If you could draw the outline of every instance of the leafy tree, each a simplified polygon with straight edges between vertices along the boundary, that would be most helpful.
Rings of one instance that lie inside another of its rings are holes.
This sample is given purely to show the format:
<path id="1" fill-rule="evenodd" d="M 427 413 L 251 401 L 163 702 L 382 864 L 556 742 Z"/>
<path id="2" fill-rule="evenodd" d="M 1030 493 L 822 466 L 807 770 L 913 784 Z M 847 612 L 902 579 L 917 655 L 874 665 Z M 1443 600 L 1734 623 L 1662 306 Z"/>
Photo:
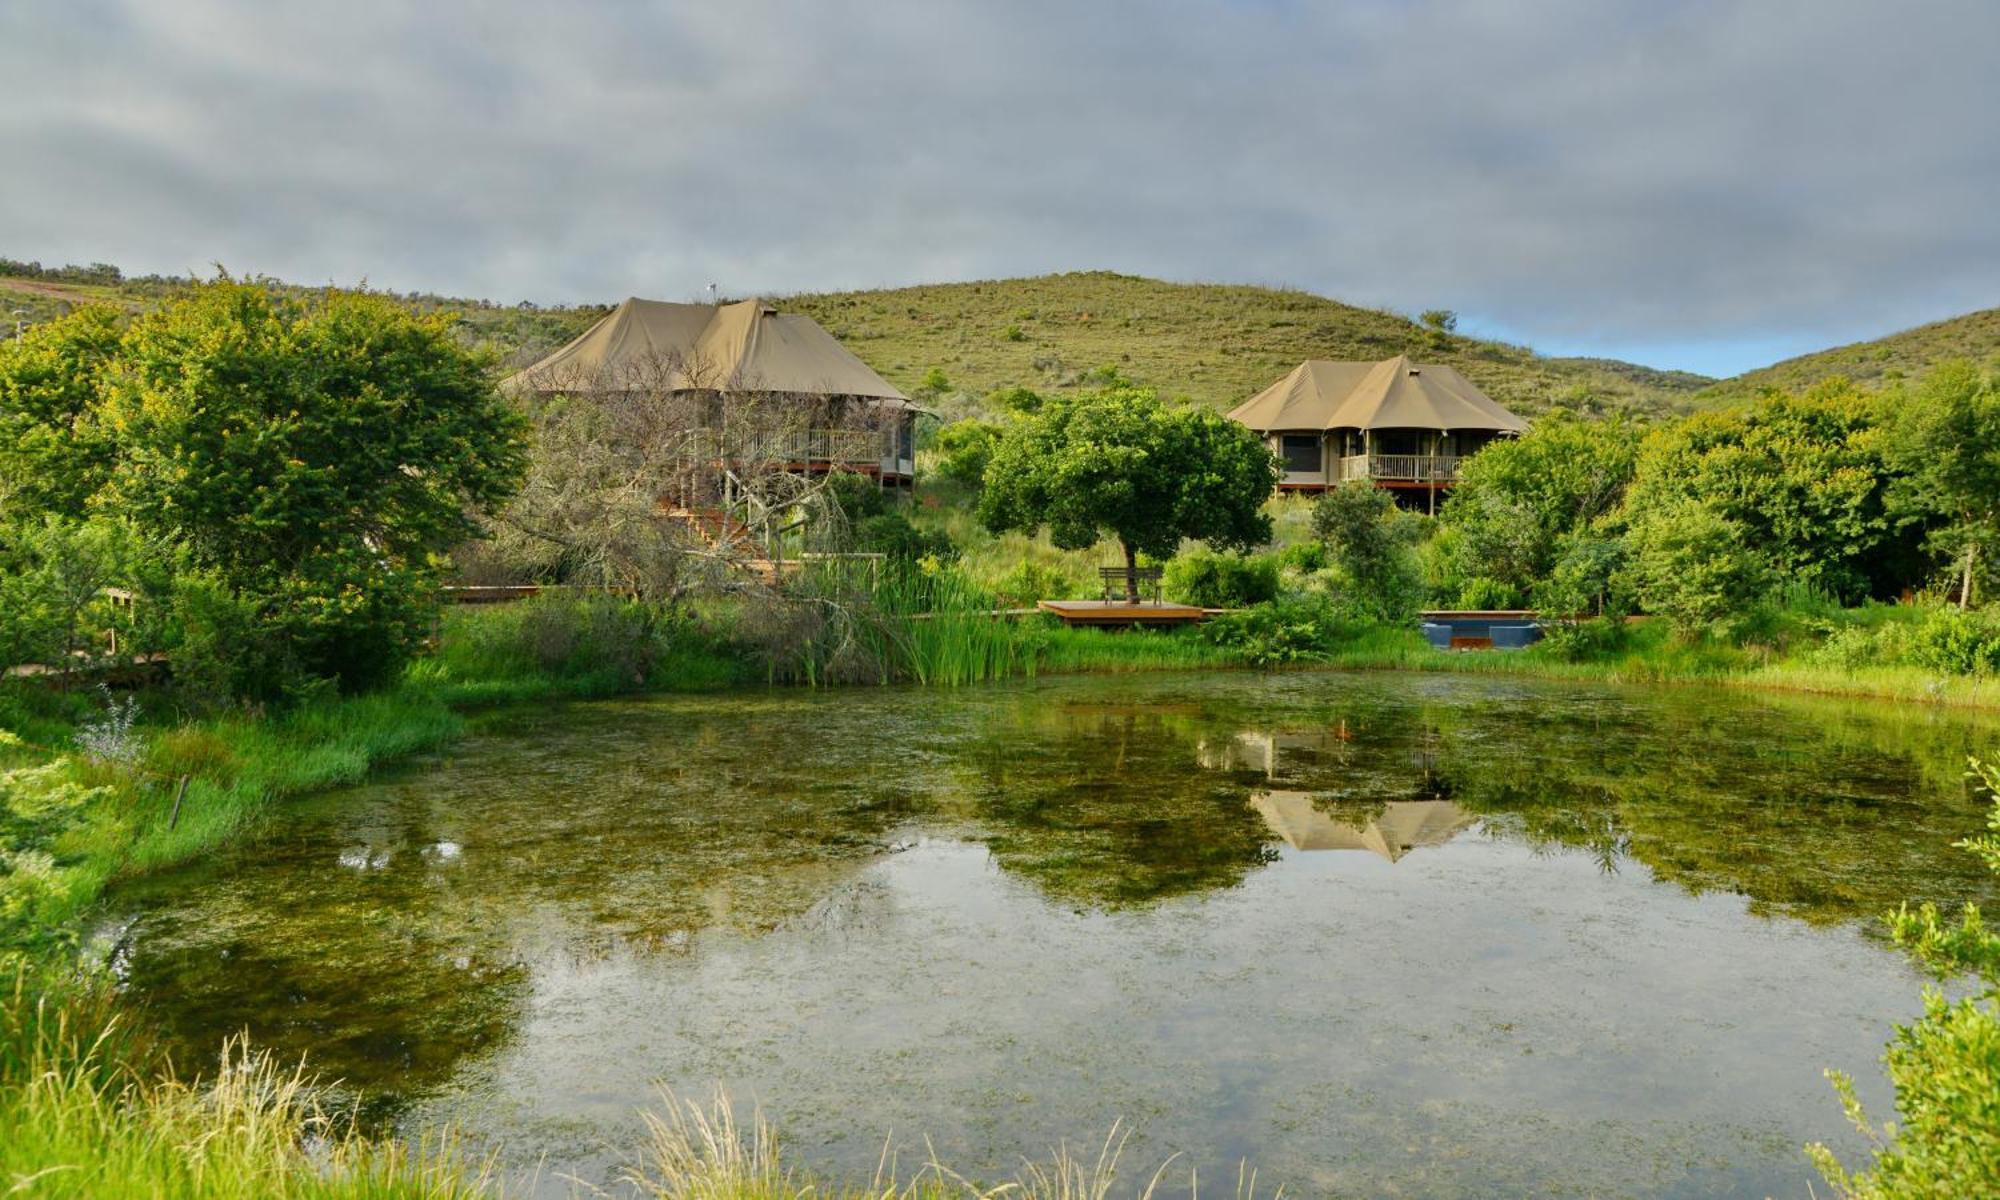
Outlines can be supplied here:
<path id="1" fill-rule="evenodd" d="M 83 521 L 47 515 L 17 524 L 10 532 L 6 554 L 0 558 L 0 668 L 26 664 L 48 664 L 62 667 L 65 681 L 71 668 L 98 665 L 158 648 L 159 605 L 129 605 L 114 597 L 114 592 L 156 599 L 166 594 L 157 548 L 138 535 L 130 523 L 105 518 Z"/>
<path id="2" fill-rule="evenodd" d="M 983 482 L 986 469 L 1001 436 L 1001 427 L 993 423 L 967 418 L 943 426 L 936 433 L 934 445 L 939 455 L 937 471 L 940 476 L 977 486 Z"/>
<path id="3" fill-rule="evenodd" d="M 381 679 L 419 640 L 444 551 L 477 532 L 470 513 L 498 505 L 517 487 L 524 464 L 523 424 L 496 394 L 481 363 L 454 340 L 448 316 L 415 316 L 383 296 L 329 291 L 308 301 L 275 297 L 261 287 L 222 280 L 139 319 L 123 337 L 102 412 L 118 448 L 97 503 L 182 551 L 192 568 L 214 572 L 232 591 L 258 599 L 268 632 L 289 644 L 302 671 L 357 687 Z"/>
<path id="4" fill-rule="evenodd" d="M 1039 411 L 1045 402 L 1045 397 L 1029 388 L 1020 385 L 996 390 L 986 397 L 985 403 L 989 411 L 997 411 L 1004 414 L 1029 414 Z"/>
<path id="5" fill-rule="evenodd" d="M 932 398 L 943 396 L 953 390 L 953 385 L 947 374 L 941 367 L 933 366 L 927 370 L 918 387 L 919 393 Z"/>
<path id="6" fill-rule="evenodd" d="M 1694 634 L 1749 606 L 1767 587 L 1769 575 L 1762 558 L 1752 550 L 1743 527 L 1696 500 L 1682 500 L 1672 505 L 1647 511 L 1635 521 L 1628 537 L 1631 558 L 1626 577 L 1647 610 L 1668 617 L 1683 635 Z"/>
<path id="7" fill-rule="evenodd" d="M 1535 604 L 1544 612 L 1568 617 L 1582 614 L 1619 616 L 1630 610 L 1630 597 L 1625 584 L 1628 548 L 1624 540 L 1583 531 L 1563 538 L 1552 574 L 1534 589 Z"/>
<path id="8" fill-rule="evenodd" d="M 1440 527 L 1452 534 L 1457 576 L 1493 579 L 1520 595 L 1530 594 L 1554 572 L 1564 540 L 1617 510 L 1633 478 L 1642 431 L 1624 420 L 1586 421 L 1559 409 L 1538 420 L 1522 437 L 1492 443 L 1464 464 L 1461 479 L 1439 517 Z"/>
<path id="9" fill-rule="evenodd" d="M 1799 396 L 1771 395 L 1746 408 L 1703 413 L 1654 431 L 1644 443 L 1626 505 L 1634 520 L 1688 504 L 1700 505 L 1739 531 L 1742 544 L 1754 548 L 1785 579 L 1820 588 L 1844 600 L 1893 593 L 1910 573 L 1919 536 L 1911 515 L 1891 502 L 1895 473 L 1878 402 L 1837 380 Z"/>
<path id="10" fill-rule="evenodd" d="M 1856 1200 L 1920 1200 L 2000 1194 L 2000 936 L 1985 926 L 1978 906 L 1969 905 L 1956 923 L 1948 922 L 1932 903 L 1912 911 L 1906 904 L 1888 917 L 1895 941 L 1940 979 L 1967 973 L 1976 982 L 1970 993 L 1954 1002 L 1933 986 L 1925 988 L 1923 1017 L 1898 1028 L 1884 1058 L 1895 1090 L 1902 1126 L 1877 1130 L 1865 1114 L 1846 1074 L 1829 1072 L 1850 1122 L 1877 1145 L 1871 1168 L 1849 1174 L 1825 1145 L 1810 1146 L 1811 1158 L 1838 1195 Z M 1974 775 L 1995 801 L 1987 834 L 1957 844 L 1981 857 L 1989 870 L 2000 876 L 2000 764 L 1974 764 Z"/>
<path id="11" fill-rule="evenodd" d="M 1455 311 L 1441 308 L 1426 310 L 1419 315 L 1419 322 L 1432 331 L 1443 334 L 1454 333 L 1457 327 L 1458 319 Z"/>
<path id="12" fill-rule="evenodd" d="M 1424 582 L 1414 548 L 1421 537 L 1421 518 L 1398 510 L 1390 493 L 1362 481 L 1352 481 L 1323 494 L 1313 510 L 1313 528 L 1343 576 L 1342 600 L 1349 611 L 1364 618 L 1404 624 L 1414 619 L 1421 604 Z"/>
<path id="13" fill-rule="evenodd" d="M 1963 361 L 1935 368 L 1911 397 L 1900 405 L 1893 456 L 1905 473 L 1903 497 L 1914 508 L 1943 517 L 1943 523 L 1933 531 L 1931 545 L 1958 562 L 1958 598 L 1961 608 L 1972 605 L 1981 560 L 2000 533 L 2000 386 Z"/>
<path id="14" fill-rule="evenodd" d="M 103 306 L 86 306 L 64 318 L 30 327 L 21 337 L 0 343 L 0 524 L 47 514 L 73 518 L 81 515 L 85 502 L 103 482 L 112 447 L 94 414 L 121 342 L 116 310 Z"/>
<path id="15" fill-rule="evenodd" d="M 1138 554 L 1170 558 L 1184 539 L 1202 540 L 1222 549 L 1249 549 L 1270 539 L 1271 522 L 1261 509 L 1279 479 L 1277 460 L 1252 431 L 1209 410 L 1164 405 L 1151 390 L 1120 387 L 1050 401 L 1006 430 L 989 463 L 978 513 L 992 532 L 1049 530 L 1054 543 L 1064 549 L 1087 549 L 1107 533 L 1118 539 L 1128 568 L 1135 567 Z M 1136 583 L 1128 578 L 1128 599 L 1137 601 Z"/>

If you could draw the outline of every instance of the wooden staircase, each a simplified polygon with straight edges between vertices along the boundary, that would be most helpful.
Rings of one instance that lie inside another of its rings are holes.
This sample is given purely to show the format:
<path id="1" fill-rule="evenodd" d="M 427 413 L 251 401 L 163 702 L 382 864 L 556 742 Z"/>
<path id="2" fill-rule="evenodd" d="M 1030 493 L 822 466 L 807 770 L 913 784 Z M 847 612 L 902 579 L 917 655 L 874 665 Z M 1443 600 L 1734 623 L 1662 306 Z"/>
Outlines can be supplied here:
<path id="1" fill-rule="evenodd" d="M 716 507 L 664 505 L 664 516 L 683 524 L 706 546 L 730 564 L 768 586 L 775 587 L 782 576 L 796 568 L 796 564 L 774 562 L 751 528 L 724 510 Z"/>

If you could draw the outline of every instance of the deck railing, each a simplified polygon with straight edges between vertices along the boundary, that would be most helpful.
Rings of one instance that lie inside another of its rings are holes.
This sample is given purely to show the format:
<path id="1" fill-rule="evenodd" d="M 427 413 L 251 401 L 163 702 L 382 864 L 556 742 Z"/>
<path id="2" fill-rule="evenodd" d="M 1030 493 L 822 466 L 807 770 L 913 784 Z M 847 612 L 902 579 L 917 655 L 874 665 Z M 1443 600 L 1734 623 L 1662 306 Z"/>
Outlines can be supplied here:
<path id="1" fill-rule="evenodd" d="M 1456 483 L 1464 456 L 1375 454 L 1346 456 L 1339 459 L 1339 481 L 1364 479 L 1380 481 L 1426 483 Z"/>
<path id="2" fill-rule="evenodd" d="M 728 431 L 703 429 L 688 431 L 694 454 L 700 458 L 786 463 L 876 465 L 886 456 L 887 436 L 882 430 L 816 429 L 781 431 Z"/>

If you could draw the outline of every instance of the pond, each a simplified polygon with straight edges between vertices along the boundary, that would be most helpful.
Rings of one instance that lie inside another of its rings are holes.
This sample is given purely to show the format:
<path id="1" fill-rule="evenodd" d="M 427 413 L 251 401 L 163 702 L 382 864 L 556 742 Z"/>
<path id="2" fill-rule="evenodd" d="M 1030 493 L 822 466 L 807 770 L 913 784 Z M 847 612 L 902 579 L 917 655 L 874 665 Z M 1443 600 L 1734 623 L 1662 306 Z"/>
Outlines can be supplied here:
<path id="1" fill-rule="evenodd" d="M 1891 1023 L 1917 1011 L 1920 978 L 1878 934 L 1876 916 L 1903 898 L 1992 899 L 1974 858 L 1949 843 L 1980 829 L 1984 812 L 1963 779 L 1967 753 L 2000 747 L 2000 727 L 1961 714 L 1691 689 L 1641 690 L 1446 675 L 1310 673 L 1078 677 L 954 691 L 794 691 L 572 705 L 503 716 L 445 752 L 288 810 L 267 834 L 115 893 L 104 938 L 117 970 L 187 1059 L 207 1059 L 236 1030 L 288 1057 L 306 1053 L 375 1124 L 412 1130 L 448 1120 L 552 1194 L 616 1179 L 661 1088 L 760 1104 L 801 1166 L 865 1182 L 890 1138 L 910 1163 L 935 1150 L 961 1172 L 998 1179 L 1060 1141 L 1094 1145 L 1117 1120 L 1134 1130 L 1127 1163 L 1144 1171 L 1173 1152 L 1224 1188 L 1242 1159 L 1293 1195 L 1805 1195 L 1808 1139 L 1856 1153 L 1822 1069 L 1842 1067 L 1887 1115 L 1878 1057 Z"/>

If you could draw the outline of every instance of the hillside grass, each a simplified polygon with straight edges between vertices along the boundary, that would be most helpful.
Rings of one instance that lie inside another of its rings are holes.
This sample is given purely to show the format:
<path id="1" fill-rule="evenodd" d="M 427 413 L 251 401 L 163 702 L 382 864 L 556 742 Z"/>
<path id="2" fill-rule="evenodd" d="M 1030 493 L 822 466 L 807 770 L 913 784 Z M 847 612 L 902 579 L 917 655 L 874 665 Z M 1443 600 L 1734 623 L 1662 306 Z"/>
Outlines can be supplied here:
<path id="1" fill-rule="evenodd" d="M 1399 354 L 1455 366 L 1501 402 L 1528 416 L 1560 401 L 1574 408 L 1666 413 L 1683 409 L 1685 399 L 1709 379 L 1598 358 L 1545 358 L 1524 347 L 1431 331 L 1396 313 L 1358 307 L 1296 289 L 1229 284 L 1175 283 L 1105 272 L 1082 272 L 1029 278 L 773 297 L 784 308 L 811 316 L 883 377 L 915 396 L 933 367 L 944 371 L 956 390 L 976 396 L 1010 385 L 1046 390 L 1083 386 L 1089 374 L 1109 365 L 1140 384 L 1224 410 L 1236 406 L 1308 358 L 1379 359 Z M 577 336 L 608 310 L 608 305 L 563 307 L 522 306 L 422 294 L 396 295 L 417 310 L 458 312 L 467 343 L 490 353 L 501 370 L 525 366 Z M 0 276 L 0 317 L 20 308 L 29 322 L 44 321 L 79 303 L 106 303 L 136 311 L 187 285 L 185 281 L 149 277 L 102 285 Z M 305 292 L 312 289 L 266 280 L 281 291 Z"/>
<path id="2" fill-rule="evenodd" d="M 2000 307 L 1967 314 L 1874 339 L 1799 356 L 1716 383 L 1695 394 L 1692 401 L 1706 407 L 1748 401 L 1771 388 L 1796 393 L 1826 379 L 1844 377 L 1868 389 L 1916 379 L 1943 362 L 1964 359 L 1991 369 L 2000 369 Z"/>
<path id="3" fill-rule="evenodd" d="M 1250 285 L 1170 282 L 1098 271 L 1023 278 L 771 297 L 788 309 L 810 315 L 885 378 L 915 396 L 934 367 L 953 385 L 946 396 L 925 395 L 934 403 L 1015 386 L 1054 390 L 1085 385 L 1091 372 L 1108 366 L 1140 384 L 1227 411 L 1309 358 L 1376 359 L 1398 354 L 1457 367 L 1503 404 L 1529 417 L 1557 403 L 1576 410 L 1667 414 L 1742 401 L 1773 387 L 1794 392 L 1838 375 L 1869 388 L 1916 377 L 1943 361 L 1962 359 L 2000 369 L 2000 308 L 1979 311 L 1870 340 L 1803 355 L 1724 380 L 1603 358 L 1541 356 L 1522 346 L 1434 332 L 1400 314 L 1347 304 L 1298 289 Z M 597 305 L 538 306 L 407 292 L 396 297 L 422 311 L 457 312 L 466 343 L 490 354 L 497 370 L 524 367 L 582 333 L 621 297 Z M 104 303 L 136 311 L 188 286 L 187 279 L 147 277 L 106 284 L 0 275 L 0 337 L 19 319 L 36 324 L 84 303 Z M 266 280 L 272 287 L 302 293 L 313 289 Z"/>
<path id="4" fill-rule="evenodd" d="M 1554 403 L 1658 413 L 1677 411 L 1706 378 L 1602 360 L 1546 358 L 1520 346 L 1434 332 L 1399 314 L 1354 306 L 1297 289 L 1230 284 L 1176 283 L 1106 272 L 1080 272 L 1040 277 L 779 297 L 780 306 L 812 317 L 879 373 L 905 391 L 917 395 L 930 369 L 942 369 L 955 391 L 976 395 L 1012 385 L 1047 390 L 1086 385 L 1088 374 L 1109 365 L 1137 383 L 1225 411 L 1245 401 L 1308 358 L 1380 360 L 1399 354 L 1458 368 L 1501 403 L 1530 416 Z"/>
<path id="5" fill-rule="evenodd" d="M 530 364 L 577 337 L 609 311 L 609 306 L 565 306 L 551 307 L 508 305 L 482 300 L 409 293 L 391 295 L 417 312 L 449 311 L 458 317 L 458 332 L 468 346 L 488 356 L 496 370 L 512 371 Z M 32 324 L 52 319 L 85 304 L 102 304 L 136 313 L 191 286 L 192 280 L 156 278 L 128 279 L 115 284 L 60 282 L 0 275 L 0 337 L 9 336 L 16 320 Z M 265 284 L 282 293 L 303 295 L 316 289 L 267 280 Z"/>

